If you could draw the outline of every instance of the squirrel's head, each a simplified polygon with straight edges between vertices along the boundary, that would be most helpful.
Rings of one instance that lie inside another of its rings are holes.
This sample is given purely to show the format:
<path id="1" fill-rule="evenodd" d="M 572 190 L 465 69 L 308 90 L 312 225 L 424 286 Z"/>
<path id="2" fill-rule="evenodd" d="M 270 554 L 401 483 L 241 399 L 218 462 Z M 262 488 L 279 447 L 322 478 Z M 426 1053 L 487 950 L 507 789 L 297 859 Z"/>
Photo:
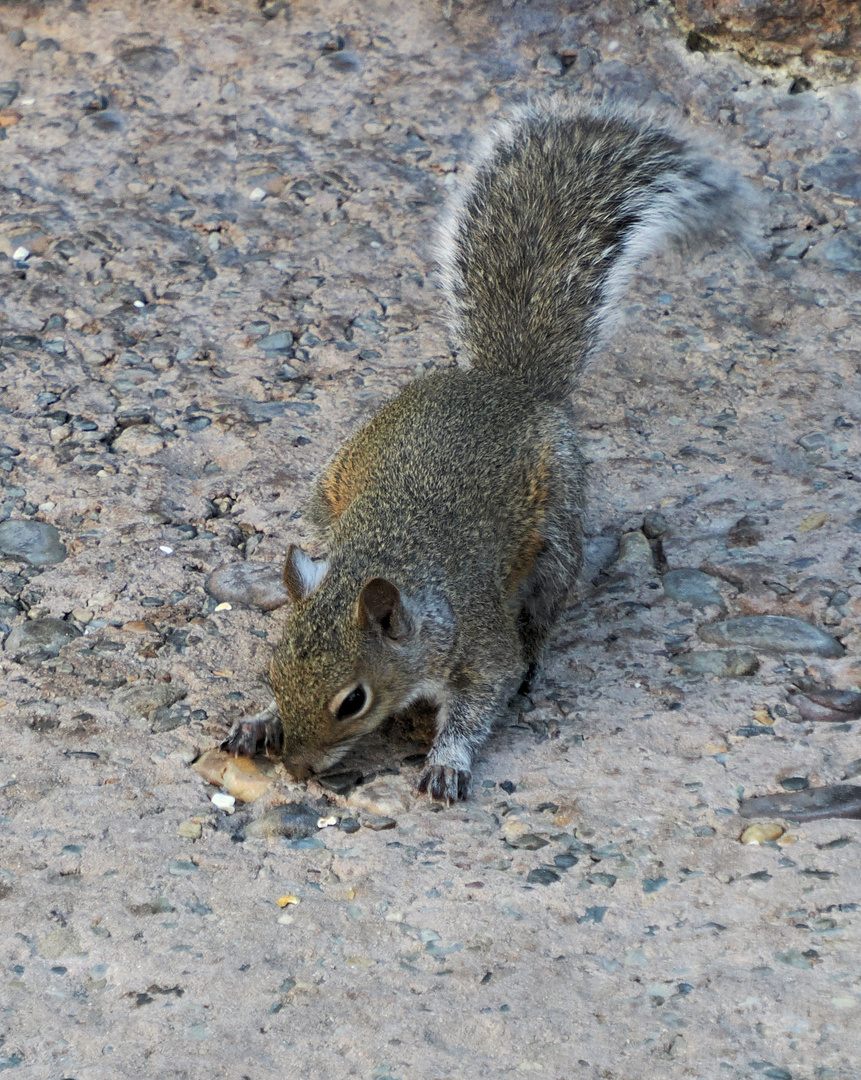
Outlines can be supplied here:
<path id="1" fill-rule="evenodd" d="M 351 577 L 328 571 L 326 562 L 313 562 L 296 546 L 290 547 L 283 576 L 294 606 L 283 637 L 272 658 L 269 680 L 278 705 L 284 733 L 283 752 L 286 765 L 299 776 L 324 771 L 338 762 L 361 736 L 368 734 L 415 696 L 415 680 L 411 673 L 422 668 L 416 662 L 420 649 L 417 617 L 409 612 L 397 586 L 386 578 L 371 578 L 362 584 Z"/>

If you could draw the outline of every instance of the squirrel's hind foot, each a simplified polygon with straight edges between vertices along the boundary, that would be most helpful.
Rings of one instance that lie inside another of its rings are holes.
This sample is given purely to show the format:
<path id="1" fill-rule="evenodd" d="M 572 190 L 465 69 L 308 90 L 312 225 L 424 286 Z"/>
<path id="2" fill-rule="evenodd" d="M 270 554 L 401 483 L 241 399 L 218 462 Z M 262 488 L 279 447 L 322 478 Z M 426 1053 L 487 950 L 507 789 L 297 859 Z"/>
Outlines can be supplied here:
<path id="1" fill-rule="evenodd" d="M 283 738 L 283 730 L 276 703 L 274 699 L 267 708 L 249 717 L 238 719 L 232 726 L 227 737 L 221 745 L 222 750 L 236 754 L 254 756 L 259 750 L 281 752 Z"/>
<path id="2" fill-rule="evenodd" d="M 440 802 L 450 805 L 459 800 L 465 800 L 469 798 L 471 790 L 471 773 L 466 771 L 443 765 L 434 765 L 428 767 L 420 780 L 418 788 L 420 793 L 426 793 L 433 801 Z"/>

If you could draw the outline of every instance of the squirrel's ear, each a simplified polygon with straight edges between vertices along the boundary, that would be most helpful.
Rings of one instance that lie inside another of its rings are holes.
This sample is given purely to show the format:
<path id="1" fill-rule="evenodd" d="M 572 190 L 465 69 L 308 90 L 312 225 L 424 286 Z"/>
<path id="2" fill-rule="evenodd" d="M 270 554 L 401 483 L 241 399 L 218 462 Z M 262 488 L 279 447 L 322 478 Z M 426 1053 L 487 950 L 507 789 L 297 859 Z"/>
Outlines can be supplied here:
<path id="1" fill-rule="evenodd" d="M 317 587 L 325 575 L 327 568 L 327 564 L 325 560 L 314 562 L 296 545 L 291 545 L 288 552 L 283 571 L 283 578 L 285 586 L 292 601 L 296 603 L 308 597 Z"/>
<path id="2" fill-rule="evenodd" d="M 394 583 L 383 578 L 369 579 L 363 587 L 358 600 L 360 622 L 362 626 L 377 626 L 387 638 L 399 642 L 405 640 L 412 631 L 412 624 L 401 598 L 400 591 Z"/>

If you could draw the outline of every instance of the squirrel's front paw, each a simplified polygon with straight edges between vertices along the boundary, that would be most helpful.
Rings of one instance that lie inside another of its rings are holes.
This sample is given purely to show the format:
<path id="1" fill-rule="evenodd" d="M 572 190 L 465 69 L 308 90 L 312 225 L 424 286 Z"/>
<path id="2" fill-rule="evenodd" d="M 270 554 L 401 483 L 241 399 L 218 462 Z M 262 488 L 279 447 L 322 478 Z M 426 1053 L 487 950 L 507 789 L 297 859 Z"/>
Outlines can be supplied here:
<path id="1" fill-rule="evenodd" d="M 259 749 L 280 751 L 283 733 L 275 702 L 258 714 L 236 721 L 221 746 L 222 750 L 238 754 L 253 756 Z"/>
<path id="2" fill-rule="evenodd" d="M 428 794 L 433 801 L 443 802 L 449 805 L 458 800 L 465 800 L 469 797 L 471 789 L 471 772 L 440 765 L 432 765 L 426 770 L 419 783 L 419 792 Z"/>

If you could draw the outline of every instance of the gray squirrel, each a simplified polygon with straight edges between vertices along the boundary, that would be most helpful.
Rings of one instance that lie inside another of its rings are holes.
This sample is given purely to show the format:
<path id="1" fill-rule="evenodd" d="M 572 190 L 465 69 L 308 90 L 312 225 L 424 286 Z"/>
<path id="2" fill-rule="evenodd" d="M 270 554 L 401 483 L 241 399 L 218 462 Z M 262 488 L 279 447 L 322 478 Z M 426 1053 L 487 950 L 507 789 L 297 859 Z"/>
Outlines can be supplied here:
<path id="1" fill-rule="evenodd" d="M 383 720 L 420 704 L 435 710 L 435 735 L 418 789 L 447 804 L 469 797 L 473 757 L 519 690 L 531 679 L 582 565 L 583 460 L 566 406 L 584 363 L 606 338 L 622 290 L 640 259 L 671 241 L 685 242 L 732 231 L 738 213 L 740 184 L 736 176 L 670 130 L 618 112 L 580 111 L 562 103 L 520 110 L 494 130 L 442 224 L 441 281 L 466 370 L 452 369 L 415 380 L 390 401 L 337 452 L 317 484 L 307 515 L 327 556 L 316 562 L 295 545 L 289 548 L 283 575 L 293 608 L 268 674 L 275 701 L 262 713 L 234 724 L 223 747 L 237 753 L 253 753 L 262 745 L 279 749 L 289 770 L 299 777 L 327 771 Z"/>

